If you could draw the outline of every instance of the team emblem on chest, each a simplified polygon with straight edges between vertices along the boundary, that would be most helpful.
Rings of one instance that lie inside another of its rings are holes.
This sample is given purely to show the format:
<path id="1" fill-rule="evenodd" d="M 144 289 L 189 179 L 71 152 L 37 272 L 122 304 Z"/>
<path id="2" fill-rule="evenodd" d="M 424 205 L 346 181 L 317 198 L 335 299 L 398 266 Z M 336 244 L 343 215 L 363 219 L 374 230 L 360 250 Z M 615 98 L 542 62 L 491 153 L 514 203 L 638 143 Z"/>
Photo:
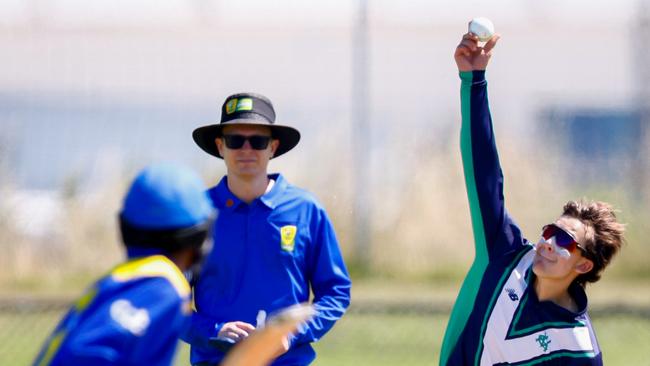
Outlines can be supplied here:
<path id="1" fill-rule="evenodd" d="M 548 347 L 551 342 L 551 340 L 545 331 L 544 333 L 539 335 L 535 340 L 543 350 L 545 353 L 548 349 Z"/>
<path id="2" fill-rule="evenodd" d="M 281 246 L 282 250 L 290 252 L 294 251 L 295 242 L 295 238 L 297 231 L 297 227 L 294 225 L 287 225 L 280 228 L 281 240 Z"/>

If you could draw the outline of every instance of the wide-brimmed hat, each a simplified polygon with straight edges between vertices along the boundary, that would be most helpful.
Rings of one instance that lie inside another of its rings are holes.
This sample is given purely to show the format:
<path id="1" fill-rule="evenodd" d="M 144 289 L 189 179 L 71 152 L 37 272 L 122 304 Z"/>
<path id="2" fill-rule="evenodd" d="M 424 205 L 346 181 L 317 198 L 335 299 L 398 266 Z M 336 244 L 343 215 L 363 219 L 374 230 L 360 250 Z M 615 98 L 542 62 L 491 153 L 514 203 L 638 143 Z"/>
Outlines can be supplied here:
<path id="1" fill-rule="evenodd" d="M 222 107 L 221 120 L 219 124 L 213 124 L 200 127 L 194 130 L 192 135 L 194 140 L 199 147 L 207 153 L 216 157 L 221 158 L 215 142 L 216 138 L 222 136 L 222 131 L 224 127 L 232 125 L 258 125 L 270 127 L 273 139 L 279 140 L 279 145 L 273 157 L 279 156 L 287 152 L 297 145 L 300 139 L 300 134 L 298 130 L 292 127 L 275 124 L 275 112 L 271 101 L 263 95 L 252 93 L 239 93 L 227 97 Z"/>

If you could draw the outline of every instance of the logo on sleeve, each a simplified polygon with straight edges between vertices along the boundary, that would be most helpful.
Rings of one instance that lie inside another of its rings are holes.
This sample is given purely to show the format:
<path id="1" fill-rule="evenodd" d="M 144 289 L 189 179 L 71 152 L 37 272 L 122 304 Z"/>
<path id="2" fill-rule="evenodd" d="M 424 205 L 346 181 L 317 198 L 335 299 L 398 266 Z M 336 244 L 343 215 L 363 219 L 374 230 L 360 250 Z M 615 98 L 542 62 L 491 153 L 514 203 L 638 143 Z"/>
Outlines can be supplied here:
<path id="1" fill-rule="evenodd" d="M 281 240 L 281 246 L 282 250 L 289 252 L 293 252 L 295 244 L 295 238 L 297 231 L 297 227 L 294 225 L 287 225 L 280 228 Z"/>
<path id="2" fill-rule="evenodd" d="M 112 303 L 110 309 L 110 317 L 121 326 L 136 336 L 142 336 L 145 332 L 150 323 L 150 319 L 148 311 L 143 308 L 137 308 L 129 301 L 125 299 L 119 299 Z"/>

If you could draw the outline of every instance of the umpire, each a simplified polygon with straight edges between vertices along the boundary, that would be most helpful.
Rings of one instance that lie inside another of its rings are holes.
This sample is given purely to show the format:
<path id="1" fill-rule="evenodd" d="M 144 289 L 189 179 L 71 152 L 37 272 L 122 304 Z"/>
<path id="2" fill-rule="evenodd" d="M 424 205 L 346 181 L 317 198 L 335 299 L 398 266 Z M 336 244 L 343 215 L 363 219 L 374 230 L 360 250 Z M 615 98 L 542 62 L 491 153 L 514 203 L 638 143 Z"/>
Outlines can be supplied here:
<path id="1" fill-rule="evenodd" d="M 267 169 L 269 160 L 287 152 L 297 145 L 301 135 L 295 128 L 276 124 L 274 107 L 266 97 L 251 93 L 230 95 L 223 104 L 220 123 L 197 128 L 193 134 L 194 140 L 202 150 L 226 162 L 227 174 L 217 185 L 209 190 L 209 195 L 220 214 L 214 226 L 213 235 L 218 238 L 195 288 L 195 310 L 190 330 L 184 339 L 192 345 L 191 363 L 195 365 L 214 365 L 220 363 L 225 354 L 223 345 L 237 343 L 249 336 L 257 327 L 264 325 L 264 315 L 292 305 L 310 301 L 310 294 L 318 314 L 293 336 L 286 339 L 276 353 L 277 359 L 272 365 L 308 365 L 316 356 L 311 344 L 324 336 L 345 312 L 349 304 L 351 284 L 332 225 L 324 209 L 311 194 L 291 184 L 280 174 L 268 174 Z"/>

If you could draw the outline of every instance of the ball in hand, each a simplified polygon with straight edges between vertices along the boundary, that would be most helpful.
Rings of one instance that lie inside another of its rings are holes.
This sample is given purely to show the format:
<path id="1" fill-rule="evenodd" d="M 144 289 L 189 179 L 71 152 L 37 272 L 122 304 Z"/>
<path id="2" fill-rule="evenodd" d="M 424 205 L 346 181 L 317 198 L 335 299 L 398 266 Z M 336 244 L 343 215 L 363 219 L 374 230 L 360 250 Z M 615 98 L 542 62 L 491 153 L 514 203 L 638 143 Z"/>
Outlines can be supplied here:
<path id="1" fill-rule="evenodd" d="M 482 17 L 478 17 L 471 20 L 468 27 L 469 32 L 475 34 L 479 39 L 479 41 L 484 42 L 488 41 L 494 34 L 494 25 L 489 19 Z"/>

